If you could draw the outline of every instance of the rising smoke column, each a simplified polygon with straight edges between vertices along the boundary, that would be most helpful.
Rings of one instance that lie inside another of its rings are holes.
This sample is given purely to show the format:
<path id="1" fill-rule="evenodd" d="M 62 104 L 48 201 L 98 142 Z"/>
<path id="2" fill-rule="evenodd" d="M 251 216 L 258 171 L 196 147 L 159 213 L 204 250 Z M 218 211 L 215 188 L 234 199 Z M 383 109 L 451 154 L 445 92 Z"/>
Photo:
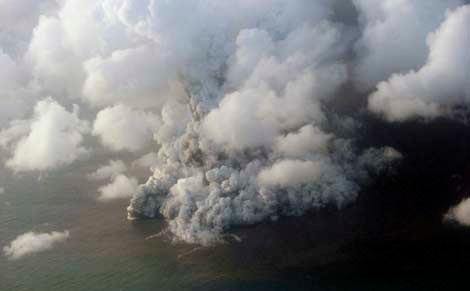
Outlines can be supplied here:
<path id="1" fill-rule="evenodd" d="M 160 148 L 154 174 L 136 192 L 128 208 L 129 218 L 164 216 L 168 220 L 169 228 L 176 238 L 187 242 L 207 245 L 223 239 L 223 233 L 233 226 L 251 224 L 265 220 L 274 220 L 283 215 L 300 215 L 311 209 L 332 205 L 342 207 L 356 198 L 361 185 L 402 155 L 390 148 L 358 150 L 352 140 L 339 134 L 342 125 L 332 120 L 323 105 L 348 78 L 346 66 L 339 61 L 347 45 L 342 26 L 328 19 L 332 12 L 325 1 L 300 1 L 290 5 L 284 1 L 265 1 L 271 4 L 267 10 L 253 16 L 254 21 L 243 22 L 245 27 L 232 26 L 230 22 L 224 21 L 218 25 L 227 29 L 222 31 L 211 31 L 209 48 L 219 48 L 221 39 L 227 48 L 234 44 L 230 53 L 216 51 L 202 59 L 205 63 L 199 64 L 197 58 L 189 61 L 196 67 L 212 64 L 211 70 L 200 76 L 190 70 L 181 72 L 187 96 L 186 101 L 168 102 L 162 110 L 162 125 L 156 135 Z M 324 12 L 317 18 L 305 15 L 308 8 Z M 190 31 L 199 37 L 207 31 Z M 240 1 L 240 5 L 257 5 L 248 1 Z M 238 16 L 236 9 L 229 14 Z"/>
<path id="2" fill-rule="evenodd" d="M 361 186 L 401 155 L 391 148 L 373 149 L 358 148 L 355 143 L 354 120 L 339 115 L 327 105 L 338 89 L 350 79 L 347 61 L 353 46 L 352 29 L 346 27 L 335 17 L 333 7 L 342 1 L 318 0 L 190 0 L 142 0 L 86 0 L 44 1 L 19 0 L 20 4 L 7 8 L 31 20 L 18 29 L 15 19 L 0 21 L 2 38 L 5 30 L 25 43 L 17 45 L 14 39 L 0 49 L 0 81 L 6 85 L 0 88 L 0 122 L 10 124 L 0 132 L 0 145 L 9 150 L 13 168 L 27 171 L 48 170 L 67 165 L 88 153 L 85 136 L 96 135 L 103 146 L 113 152 L 126 151 L 146 157 L 141 163 L 151 163 L 156 172 L 134 194 L 128 209 L 130 218 L 164 216 L 177 239 L 196 243 L 209 244 L 223 239 L 223 234 L 232 226 L 251 224 L 285 215 L 299 215 L 311 209 L 332 205 L 341 207 L 354 200 Z M 136 185 L 134 180 L 121 178 L 104 197 L 123 197 Z M 24 117 L 51 95 L 50 107 L 61 114 L 33 114 L 32 119 Z M 71 103 L 83 105 L 85 115 L 66 111 Z M 145 155 L 144 151 L 153 143 L 158 151 L 156 155 Z M 82 116 L 96 116 L 91 129 Z M 38 152 L 31 150 L 39 139 L 45 146 Z M 33 155 L 30 159 L 20 159 L 25 151 Z M 55 120 L 56 127 L 48 127 L 49 120 Z M 62 152 L 61 159 L 49 153 Z"/>
<path id="3" fill-rule="evenodd" d="M 468 6 L 463 6 L 461 1 L 412 1 L 390 0 L 381 2 L 362 0 L 353 1 L 358 9 L 360 29 L 364 30 L 358 43 L 353 44 L 343 24 L 333 21 L 332 1 L 231 1 L 225 2 L 207 1 L 150 1 L 147 7 L 124 1 L 122 6 L 115 5 L 118 17 L 131 32 L 146 40 L 140 44 L 87 62 L 83 96 L 97 107 L 112 106 L 116 101 L 131 106 L 161 110 L 161 124 L 152 129 L 160 147 L 152 176 L 135 193 L 128 208 L 129 218 L 164 216 L 175 238 L 191 243 L 208 244 L 222 240 L 224 234 L 230 227 L 277 219 L 281 215 L 300 215 L 311 209 L 332 205 L 341 207 L 355 199 L 362 185 L 386 168 L 389 163 L 400 158 L 401 154 L 391 148 L 359 149 L 344 127 L 349 119 L 337 116 L 325 105 L 350 77 L 344 60 L 354 46 L 357 55 L 355 79 L 361 89 L 369 90 L 382 80 L 369 100 L 369 109 L 391 121 L 403 120 L 416 116 L 433 117 L 446 114 L 446 108 L 468 103 L 468 67 L 465 61 L 469 46 L 465 37 L 468 26 Z M 139 77 L 134 80 L 123 72 L 128 67 Z M 400 22 L 404 27 L 396 31 L 395 38 L 387 38 Z M 155 91 L 158 96 L 149 103 Z"/>

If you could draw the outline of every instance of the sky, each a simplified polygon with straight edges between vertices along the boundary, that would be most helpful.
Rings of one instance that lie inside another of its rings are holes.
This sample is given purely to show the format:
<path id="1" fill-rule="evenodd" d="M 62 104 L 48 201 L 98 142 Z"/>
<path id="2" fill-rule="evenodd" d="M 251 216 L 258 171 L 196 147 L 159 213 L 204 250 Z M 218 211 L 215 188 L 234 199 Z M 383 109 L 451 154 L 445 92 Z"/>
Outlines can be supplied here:
<path id="1" fill-rule="evenodd" d="M 350 84 L 362 97 L 361 110 L 388 123 L 426 122 L 445 117 L 462 123 L 460 111 L 470 103 L 470 5 L 462 0 L 349 0 L 345 1 L 309 0 L 194 0 L 188 1 L 132 0 L 0 0 L 0 148 L 2 165 L 12 173 L 33 172 L 40 176 L 80 161 L 88 161 L 105 150 L 113 159 L 82 178 L 103 182 L 96 192 L 97 204 L 116 199 L 129 199 L 128 219 L 163 217 L 176 241 L 206 245 L 225 241 L 229 228 L 278 219 L 282 216 L 301 215 L 308 211 L 330 206 L 340 209 L 354 202 L 361 190 L 381 175 L 385 175 L 406 157 L 392 146 L 370 147 L 360 143 L 362 121 L 332 105 L 340 90 Z M 65 241 L 70 234 L 66 229 L 49 234 L 25 233 L 3 249 L 5 255 L 15 259 L 32 252 L 51 248 L 53 244 Z M 470 203 L 464 201 L 449 211 L 445 217 L 469 225 Z M 147 183 L 140 185 L 130 171 L 131 166 L 150 170 Z M 124 155 L 133 157 L 134 162 L 122 162 Z M 0 186 L 0 194 L 8 190 Z"/>

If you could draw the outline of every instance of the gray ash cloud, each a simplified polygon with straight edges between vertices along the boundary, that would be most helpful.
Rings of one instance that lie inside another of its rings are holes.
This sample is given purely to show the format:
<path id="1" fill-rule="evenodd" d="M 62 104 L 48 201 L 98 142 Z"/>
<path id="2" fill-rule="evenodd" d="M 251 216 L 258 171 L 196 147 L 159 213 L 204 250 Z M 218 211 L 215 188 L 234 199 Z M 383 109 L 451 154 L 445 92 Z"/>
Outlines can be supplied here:
<path id="1" fill-rule="evenodd" d="M 456 118 L 456 109 L 467 106 L 469 98 L 468 31 L 470 8 L 461 1 L 352 0 L 347 2 L 320 0 L 230 0 L 159 1 L 91 0 L 39 1 L 32 6 L 25 0 L 18 4 L 0 3 L 0 10 L 19 16 L 0 19 L 0 82 L 7 85 L 0 87 L 0 145 L 9 156 L 5 162 L 14 171 L 49 171 L 87 157 L 94 151 L 86 142 L 87 137 L 94 136 L 104 148 L 115 154 L 129 153 L 154 170 L 146 183 L 138 187 L 128 207 L 129 218 L 164 216 L 176 240 L 209 245 L 222 240 L 231 227 L 277 219 L 281 216 L 302 214 L 310 210 L 332 205 L 340 208 L 355 200 L 361 188 L 402 158 L 402 154 L 391 147 L 370 147 L 361 143 L 361 122 L 334 107 L 339 90 L 353 83 L 356 91 L 368 96 L 368 111 L 390 122 L 445 117 Z M 125 194 L 135 187 L 135 180 L 128 181 Z"/>

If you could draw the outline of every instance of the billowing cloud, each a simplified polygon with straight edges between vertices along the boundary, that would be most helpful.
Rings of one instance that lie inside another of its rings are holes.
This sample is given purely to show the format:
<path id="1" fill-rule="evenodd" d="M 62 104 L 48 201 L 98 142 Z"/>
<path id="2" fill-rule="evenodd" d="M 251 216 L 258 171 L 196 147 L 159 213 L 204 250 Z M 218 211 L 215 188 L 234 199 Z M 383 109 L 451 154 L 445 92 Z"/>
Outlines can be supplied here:
<path id="1" fill-rule="evenodd" d="M 37 25 L 40 14 L 48 14 L 55 10 L 57 5 L 56 1 L 52 0 L 21 0 L 13 2 L 4 0 L 0 1 L 0 39 L 1 47 L 14 57 L 19 56 L 26 50 L 33 28 Z"/>
<path id="2" fill-rule="evenodd" d="M 221 143 L 236 149 L 266 145 L 270 146 L 281 132 L 295 129 L 310 122 L 321 123 L 324 118 L 320 102 L 327 97 L 340 85 L 347 79 L 345 67 L 341 64 L 317 65 L 335 54 L 339 54 L 337 47 L 341 47 L 340 38 L 341 32 L 332 24 L 322 24 L 317 26 L 307 28 L 303 27 L 293 31 L 281 41 L 275 42 L 271 39 L 267 31 L 259 30 L 241 31 L 237 39 L 238 48 L 235 53 L 230 71 L 228 84 L 240 86 L 237 90 L 228 94 L 223 98 L 218 107 L 209 113 L 203 123 L 203 133 L 217 143 Z M 271 49 L 265 49 L 266 43 L 270 43 Z M 258 46 L 255 42 L 262 42 Z M 248 76 L 244 71 L 249 71 Z"/>
<path id="3" fill-rule="evenodd" d="M 421 1 L 389 0 L 380 1 L 370 0 L 352 0 L 359 13 L 359 20 L 361 27 L 361 37 L 355 46 L 355 52 L 359 56 L 355 70 L 355 78 L 363 89 L 373 89 L 378 82 L 386 80 L 394 73 L 406 73 L 410 70 L 416 70 L 425 64 L 429 48 L 425 45 L 428 34 L 436 30 L 445 18 L 448 9 L 454 9 L 462 4 L 462 0 L 433 0 Z"/>
<path id="4" fill-rule="evenodd" d="M 333 131 L 341 117 L 332 118 L 324 106 L 334 95 L 337 89 L 348 80 L 347 67 L 342 61 L 350 41 L 342 25 L 331 20 L 331 8 L 327 1 L 300 1 L 295 3 L 283 1 L 270 1 L 269 8 L 261 9 L 256 1 L 233 1 L 241 6 L 253 6 L 248 15 L 241 16 L 233 8 L 225 21 L 221 19 L 217 28 L 194 26 L 188 29 L 172 26 L 167 29 L 175 35 L 187 35 L 189 39 L 199 39 L 202 31 L 210 36 L 209 60 L 192 53 L 189 62 L 193 65 L 181 71 L 188 97 L 187 106 L 181 107 L 181 102 L 166 103 L 163 107 L 162 124 L 156 135 L 161 147 L 157 155 L 154 174 L 135 193 L 128 208 L 129 218 L 164 216 L 168 221 L 170 229 L 177 239 L 192 243 L 209 244 L 222 240 L 225 232 L 232 226 L 250 224 L 284 215 L 299 215 L 310 209 L 333 205 L 340 208 L 355 199 L 362 185 L 386 168 L 388 164 L 401 156 L 388 149 L 366 149 L 356 147 L 354 140 L 348 139 Z M 181 10 L 180 16 L 191 19 L 206 15 L 211 8 L 201 6 L 190 11 Z M 241 27 L 230 22 L 233 17 L 240 17 L 238 23 L 244 16 L 253 17 Z M 211 70 L 202 70 L 201 74 L 192 73 L 212 63 Z M 158 31 L 164 35 L 166 26 L 161 25 Z M 222 39 L 225 43 L 224 49 L 218 46 Z M 316 10 L 309 18 L 305 13 Z M 168 44 L 184 43 L 183 39 Z"/>
<path id="5" fill-rule="evenodd" d="M 10 126 L 0 131 L 0 147 L 4 148 L 6 149 L 10 147 L 18 140 L 22 137 L 28 135 L 31 129 L 31 120 L 15 120 L 10 122 Z"/>
<path id="6" fill-rule="evenodd" d="M 258 182 L 262 185 L 280 186 L 282 187 L 299 185 L 313 183 L 318 179 L 322 172 L 324 167 L 320 162 L 292 160 L 283 160 L 266 169 L 264 169 L 258 174 L 257 178 Z"/>
<path id="7" fill-rule="evenodd" d="M 451 208 L 444 217 L 446 220 L 455 221 L 460 224 L 466 226 L 470 226 L 470 199 L 464 199 L 457 205 Z"/>
<path id="8" fill-rule="evenodd" d="M 101 186 L 98 190 L 99 195 L 98 198 L 99 200 L 104 202 L 112 200 L 126 198 L 130 198 L 137 188 L 138 182 L 136 178 L 126 176 L 125 174 L 128 169 L 124 162 L 120 160 L 111 160 L 107 165 L 103 165 L 94 172 L 88 175 L 89 178 L 94 180 L 101 181 L 108 181 L 108 184 Z"/>
<path id="9" fill-rule="evenodd" d="M 171 91 L 171 85 L 169 82 L 172 78 L 170 74 L 171 67 L 165 63 L 165 59 L 161 52 L 154 48 L 144 47 L 115 51 L 108 59 L 96 58 L 89 60 L 85 65 L 87 76 L 83 89 L 83 93 L 86 99 L 92 104 L 99 107 L 121 103 L 144 108 L 161 107 L 167 97 L 161 96 Z M 165 70 L 166 74 L 162 74 Z"/>
<path id="10" fill-rule="evenodd" d="M 5 164 L 16 171 L 32 171 L 34 170 L 43 171 L 52 169 L 69 164 L 87 153 L 89 151 L 82 145 L 83 135 L 89 131 L 88 123 L 79 119 L 78 107 L 74 106 L 73 111 L 69 112 L 54 100 L 49 97 L 37 103 L 35 108 L 33 118 L 27 121 L 20 121 L 12 124 L 10 128 L 0 132 L 0 138 L 2 145 L 6 144 L 11 153 L 11 157 Z"/>
<path id="11" fill-rule="evenodd" d="M 130 177 L 120 174 L 113 178 L 111 183 L 106 185 L 99 188 L 98 192 L 100 193 L 99 200 L 104 201 L 114 200 L 115 199 L 130 198 L 136 190 L 138 185 L 137 179 Z"/>
<path id="12" fill-rule="evenodd" d="M 111 160 L 108 165 L 105 165 L 96 170 L 95 172 L 89 175 L 89 178 L 96 180 L 104 180 L 116 177 L 117 176 L 126 172 L 127 168 L 123 161 L 119 160 Z"/>
<path id="13" fill-rule="evenodd" d="M 93 134 L 99 137 L 103 145 L 113 151 L 119 151 L 126 150 L 132 152 L 136 152 L 142 149 L 154 140 L 153 135 L 157 130 L 161 123 L 159 117 L 151 113 L 140 110 L 135 110 L 124 105 L 117 105 L 102 110 L 98 113 L 93 128 Z"/>
<path id="14" fill-rule="evenodd" d="M 28 79 L 28 74 L 26 69 L 20 63 L 4 52 L 0 45 L 0 84 L 3 84 L 0 88 L 0 127 L 4 126 L 8 121 L 21 117 L 31 108 L 30 102 L 35 99 L 32 96 L 32 91 L 26 87 Z"/>
<path id="15" fill-rule="evenodd" d="M 50 233 L 37 233 L 32 231 L 20 235 L 7 246 L 3 248 L 4 255 L 10 259 L 15 260 L 19 259 L 31 254 L 48 250 L 53 248 L 55 244 L 63 242 L 70 237 L 70 231 L 58 232 L 55 231 Z"/>
<path id="16" fill-rule="evenodd" d="M 316 152 L 323 152 L 327 150 L 330 142 L 334 137 L 332 134 L 328 134 L 324 132 L 320 129 L 311 125 L 306 125 L 297 132 L 291 132 L 286 135 L 282 135 L 276 138 L 275 142 L 273 146 L 274 151 L 280 154 L 290 157 L 300 157 L 304 156 L 309 153 L 313 154 Z"/>
<path id="17" fill-rule="evenodd" d="M 31 68 L 32 78 L 33 82 L 38 86 L 43 88 L 49 93 L 56 95 L 64 95 L 72 97 L 80 96 L 79 94 L 84 74 L 79 57 L 72 52 L 65 37 L 62 25 L 58 18 L 46 16 L 41 16 L 38 25 L 34 30 L 32 38 L 25 56 L 28 64 Z"/>
<path id="18" fill-rule="evenodd" d="M 470 98 L 470 63 L 469 54 L 470 40 L 468 36 L 468 24 L 470 20 L 470 5 L 465 5 L 448 14 L 446 19 L 438 30 L 428 36 L 429 55 L 426 64 L 418 70 L 400 74 L 395 74 L 388 80 L 379 84 L 376 92 L 371 95 L 369 101 L 369 109 L 373 112 L 383 115 L 388 121 L 400 121 L 417 117 L 432 118 L 438 116 L 452 114 L 453 107 L 461 105 L 468 105 Z"/>
<path id="19" fill-rule="evenodd" d="M 129 218 L 164 216 L 176 239 L 194 243 L 209 244 L 221 240 L 232 226 L 251 224 L 285 215 L 300 215 L 310 210 L 331 205 L 340 208 L 355 200 L 361 188 L 403 155 L 390 147 L 368 148 L 351 124 L 360 123 L 335 108 L 339 91 L 354 82 L 361 91 L 377 90 L 369 97 L 369 109 L 391 121 L 403 120 L 419 116 L 427 118 L 451 114 L 454 108 L 468 104 L 468 38 L 464 38 L 469 9 L 459 1 L 352 0 L 357 14 L 345 9 L 355 21 L 341 19 L 334 9 L 344 1 L 314 0 L 265 0 L 261 1 L 177 0 L 170 1 L 92 0 L 37 1 L 21 0 L 17 6 L 0 1 L 0 36 L 0 128 L 0 146 L 11 153 L 7 165 L 16 171 L 47 170 L 69 164 L 88 152 L 82 141 L 90 130 L 87 122 L 79 118 L 77 107 L 70 112 L 59 104 L 84 103 L 86 120 L 94 121 L 91 133 L 111 152 L 128 152 L 137 166 L 152 167 L 153 174 L 143 186 L 126 174 L 127 166 L 122 161 L 111 161 L 90 176 L 109 184 L 99 188 L 100 200 L 132 197 L 128 210 Z M 25 118 L 40 96 L 53 96 L 38 103 L 30 120 Z"/>
<path id="20" fill-rule="evenodd" d="M 133 160 L 132 166 L 140 167 L 143 168 L 152 169 L 154 165 L 156 165 L 158 162 L 158 157 L 157 153 L 154 152 L 150 152 L 150 153 L 144 155 L 134 161 Z"/>

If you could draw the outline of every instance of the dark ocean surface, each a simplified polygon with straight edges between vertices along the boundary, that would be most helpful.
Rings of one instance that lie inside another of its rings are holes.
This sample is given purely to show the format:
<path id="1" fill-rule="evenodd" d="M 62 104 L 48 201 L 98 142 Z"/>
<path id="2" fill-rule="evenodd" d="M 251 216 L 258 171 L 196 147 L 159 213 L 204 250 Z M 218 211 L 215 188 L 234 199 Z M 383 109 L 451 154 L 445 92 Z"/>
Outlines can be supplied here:
<path id="1" fill-rule="evenodd" d="M 5 246 L 19 235 L 31 230 L 42 232 L 69 230 L 71 235 L 65 243 L 57 244 L 53 249 L 12 261 L 0 255 L 0 290 L 42 290 L 46 291 L 103 290 L 312 290 L 467 290 L 468 265 L 470 261 L 470 230 L 459 226 L 442 222 L 442 218 L 449 206 L 470 195 L 469 146 L 470 137 L 468 127 L 451 122 L 441 121 L 433 125 L 413 124 L 394 126 L 371 122 L 371 126 L 362 129 L 371 145 L 388 144 L 403 152 L 406 158 L 395 172 L 386 177 L 379 177 L 373 185 L 366 187 L 357 202 L 342 210 L 328 209 L 313 212 L 301 217 L 281 218 L 277 221 L 235 229 L 231 233 L 241 237 L 241 242 L 228 239 L 227 243 L 205 248 L 173 242 L 170 235 L 147 238 L 165 229 L 165 221 L 158 220 L 127 221 L 125 209 L 128 201 L 124 200 L 108 203 L 96 202 L 96 190 L 99 185 L 84 178 L 101 163 L 86 162 L 46 175 L 14 175 L 4 170 L 0 171 L 0 184 L 7 190 L 0 197 L 0 246 Z M 141 182 L 146 181 L 143 173 Z"/>

